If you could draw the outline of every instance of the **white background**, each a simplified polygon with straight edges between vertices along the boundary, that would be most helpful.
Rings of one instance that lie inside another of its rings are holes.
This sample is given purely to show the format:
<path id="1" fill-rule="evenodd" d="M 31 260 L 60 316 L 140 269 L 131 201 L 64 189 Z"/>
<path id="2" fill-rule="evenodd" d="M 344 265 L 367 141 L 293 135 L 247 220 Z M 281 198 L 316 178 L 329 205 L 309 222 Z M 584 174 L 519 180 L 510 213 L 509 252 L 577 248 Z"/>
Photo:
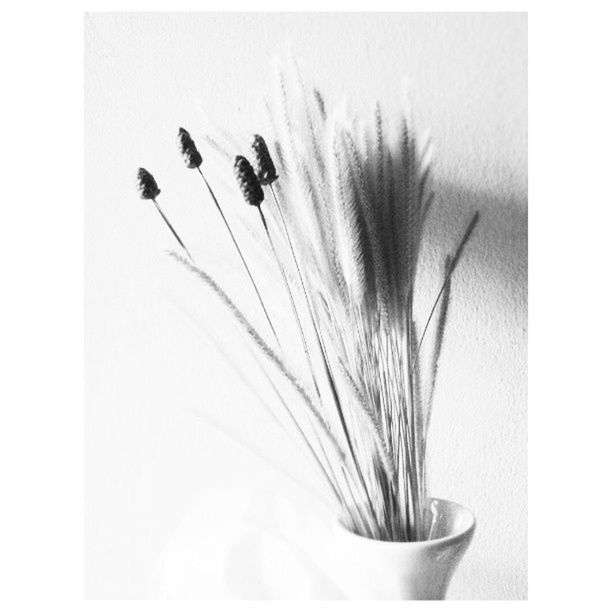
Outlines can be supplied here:
<path id="1" fill-rule="evenodd" d="M 96 598 L 147 598 L 156 562 L 186 514 L 215 487 L 250 483 L 259 477 L 261 465 L 195 415 L 227 413 L 249 402 L 249 392 L 232 382 L 231 372 L 170 305 L 169 297 L 193 306 L 188 289 L 179 287 L 157 253 L 172 243 L 151 210 L 135 197 L 133 175 L 140 164 L 155 172 L 172 216 L 203 239 L 211 233 L 192 210 L 201 192 L 188 186 L 195 180 L 182 167 L 174 146 L 175 129 L 182 124 L 198 138 L 201 107 L 225 126 L 256 122 L 250 101 L 266 86 L 270 61 L 289 41 L 305 72 L 326 95 L 346 94 L 358 111 L 368 111 L 373 100 L 397 100 L 403 75 L 407 76 L 420 124 L 430 129 L 435 145 L 435 171 L 440 199 L 430 246 L 448 249 L 472 206 L 482 209 L 482 224 L 457 277 L 432 433 L 432 492 L 472 507 L 478 519 L 477 534 L 448 594 L 453 599 L 520 599 L 527 595 L 526 333 L 527 179 L 527 21 L 525 15 L 166 15 L 107 15 L 89 15 L 86 20 L 86 541 L 86 596 Z"/>

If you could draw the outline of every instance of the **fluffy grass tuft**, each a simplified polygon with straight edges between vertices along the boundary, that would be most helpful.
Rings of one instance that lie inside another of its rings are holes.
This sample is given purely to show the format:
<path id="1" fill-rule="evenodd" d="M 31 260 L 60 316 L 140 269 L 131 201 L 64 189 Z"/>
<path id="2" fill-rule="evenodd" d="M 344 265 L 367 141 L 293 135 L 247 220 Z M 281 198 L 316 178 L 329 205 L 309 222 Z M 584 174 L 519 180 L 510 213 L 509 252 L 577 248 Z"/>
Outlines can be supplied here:
<path id="1" fill-rule="evenodd" d="M 236 158 L 236 194 L 242 193 L 251 205 L 253 224 L 263 221 L 268 240 L 264 241 L 280 291 L 287 290 L 302 343 L 303 371 L 294 372 L 284 360 L 285 351 L 295 351 L 295 345 L 272 348 L 263 334 L 237 307 L 215 279 L 192 261 L 174 252 L 173 257 L 206 284 L 232 315 L 262 358 L 260 363 L 284 410 L 288 411 L 307 452 L 312 455 L 347 526 L 365 537 L 397 541 L 419 541 L 428 537 L 426 463 L 427 436 L 450 302 L 451 278 L 480 219 L 476 212 L 458 238 L 457 248 L 446 259 L 437 297 L 425 322 L 415 321 L 413 303 L 419 289 L 416 279 L 425 224 L 435 200 L 430 187 L 429 144 L 421 145 L 409 114 L 389 120 L 377 104 L 367 124 L 351 120 L 341 108 L 327 102 L 319 90 L 305 86 L 297 71 L 278 74 L 274 96 L 265 103 L 271 129 L 252 141 L 254 172 L 249 161 L 227 143 L 210 135 L 203 138 L 212 156 L 229 169 Z M 425 368 L 422 363 L 421 346 L 430 335 L 433 347 Z M 183 148 L 190 154 L 192 141 L 183 135 Z M 268 231 L 267 219 L 273 220 L 277 233 Z M 288 385 L 277 385 L 274 381 L 279 375 Z"/>

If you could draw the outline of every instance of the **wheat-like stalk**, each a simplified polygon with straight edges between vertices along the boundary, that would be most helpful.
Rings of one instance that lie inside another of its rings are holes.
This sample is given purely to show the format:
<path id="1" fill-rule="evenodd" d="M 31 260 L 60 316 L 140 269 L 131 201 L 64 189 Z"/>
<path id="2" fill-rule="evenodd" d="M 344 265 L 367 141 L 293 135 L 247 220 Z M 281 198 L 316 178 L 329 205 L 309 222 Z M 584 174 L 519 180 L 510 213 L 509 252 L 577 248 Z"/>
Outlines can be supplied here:
<path id="1" fill-rule="evenodd" d="M 307 89 L 297 70 L 278 74 L 274 97 L 265 102 L 270 131 L 252 138 L 251 161 L 232 148 L 232 140 L 207 134 L 203 140 L 221 168 L 230 170 L 233 159 L 237 184 L 234 196 L 240 193 L 250 206 L 253 224 L 262 223 L 269 259 L 276 264 L 276 276 L 288 294 L 303 353 L 304 372 L 294 372 L 251 321 L 242 313 L 211 274 L 176 252 L 173 257 L 202 280 L 228 310 L 262 358 L 260 366 L 292 422 L 350 529 L 367 537 L 398 541 L 418 541 L 428 537 L 426 465 L 427 435 L 450 300 L 451 279 L 479 219 L 477 211 L 466 226 L 454 252 L 447 257 L 438 293 L 425 322 L 415 321 L 414 302 L 419 290 L 417 274 L 424 227 L 435 200 L 430 185 L 429 143 L 421 144 L 408 112 L 392 124 L 377 105 L 368 124 L 351 120 L 340 108 L 327 103 L 318 89 Z M 203 160 L 189 134 L 181 128 L 178 141 L 187 166 L 201 172 Z M 140 170 L 141 197 L 155 200 L 160 192 L 152 176 Z M 432 325 L 433 347 L 426 380 L 423 373 L 421 349 Z M 233 231 L 229 231 L 251 280 L 255 283 Z M 214 202 L 230 229 L 208 180 L 204 179 Z M 269 220 L 279 228 L 281 240 L 270 231 Z M 270 327 L 275 331 L 260 294 L 255 286 Z M 276 385 L 278 375 L 288 384 Z"/>

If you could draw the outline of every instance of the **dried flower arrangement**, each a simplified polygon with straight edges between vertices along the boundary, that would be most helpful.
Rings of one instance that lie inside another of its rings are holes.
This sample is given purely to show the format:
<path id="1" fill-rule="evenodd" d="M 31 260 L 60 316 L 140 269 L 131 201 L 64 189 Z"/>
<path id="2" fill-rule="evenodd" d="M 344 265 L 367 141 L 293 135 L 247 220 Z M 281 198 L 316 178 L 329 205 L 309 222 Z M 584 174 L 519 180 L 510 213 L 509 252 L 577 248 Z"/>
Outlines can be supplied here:
<path id="1" fill-rule="evenodd" d="M 305 377 L 293 370 L 284 357 L 284 347 L 236 236 L 202 168 L 203 159 L 190 134 L 181 127 L 178 136 L 179 149 L 187 167 L 198 171 L 236 251 L 267 322 L 266 331 L 258 330 L 208 272 L 198 267 L 156 200 L 161 192 L 153 176 L 142 168 L 137 172 L 140 197 L 152 201 L 182 249 L 170 255 L 200 278 L 226 307 L 258 351 L 266 377 L 339 508 L 346 528 L 366 537 L 391 541 L 418 541 L 428 539 L 426 451 L 428 429 L 451 292 L 451 277 L 477 224 L 478 212 L 473 215 L 452 253 L 446 258 L 437 296 L 423 325 L 418 325 L 413 312 L 417 271 L 424 227 L 435 199 L 430 182 L 429 145 L 421 146 L 408 114 L 399 118 L 399 129 L 386 129 L 380 105 L 376 106 L 371 123 L 365 126 L 346 119 L 340 111 L 329 112 L 318 89 L 308 91 L 297 72 L 290 78 L 280 73 L 275 103 L 267 104 L 273 155 L 261 135 L 252 136 L 250 158 L 233 154 L 208 135 L 206 142 L 229 168 L 232 160 L 237 189 L 263 226 L 269 252 L 288 297 L 301 345 Z M 421 347 L 431 326 L 432 346 L 428 377 L 423 376 Z M 270 232 L 270 219 L 278 231 Z"/>

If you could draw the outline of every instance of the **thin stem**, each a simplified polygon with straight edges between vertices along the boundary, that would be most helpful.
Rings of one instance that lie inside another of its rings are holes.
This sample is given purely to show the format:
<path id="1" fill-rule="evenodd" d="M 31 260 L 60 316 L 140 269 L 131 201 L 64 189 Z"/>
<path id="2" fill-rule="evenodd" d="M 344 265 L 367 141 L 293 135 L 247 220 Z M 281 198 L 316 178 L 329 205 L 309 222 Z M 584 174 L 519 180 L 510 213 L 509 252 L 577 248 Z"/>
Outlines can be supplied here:
<path id="1" fill-rule="evenodd" d="M 269 187 L 274 199 L 277 210 L 279 214 L 290 249 L 295 266 L 297 271 L 301 286 L 303 292 L 309 309 L 309 312 L 313 325 L 316 329 L 316 326 L 308 293 L 306 289 L 305 284 L 293 245 L 288 227 L 275 191 L 271 183 Z"/>
<path id="2" fill-rule="evenodd" d="M 353 445 L 342 409 L 340 400 L 332 374 L 330 369 L 328 357 L 326 353 L 314 319 L 313 314 L 310 308 L 310 304 L 303 280 L 291 242 L 289 234 L 287 233 L 288 239 L 309 308 L 310 315 L 312 319 L 320 349 L 323 357 L 326 373 L 343 431 L 355 469 L 358 478 L 367 500 L 370 511 L 375 524 L 375 513 L 372 501 L 355 453 Z M 320 393 L 316 380 L 312 363 L 299 317 L 287 278 L 271 238 L 265 217 L 260 206 L 258 208 L 262 222 L 288 292 L 291 302 L 295 318 L 299 329 L 315 387 L 320 398 Z M 274 193 L 274 195 L 278 207 L 278 202 Z M 284 229 L 287 231 L 286 224 Z"/>
<path id="3" fill-rule="evenodd" d="M 430 312 L 419 342 L 416 353 L 418 356 L 422 344 L 424 340 L 426 332 L 435 312 L 437 306 L 456 266 L 462 253 L 464 248 L 472 234 L 479 220 L 479 212 L 477 211 L 472 218 L 454 255 L 445 277 L 444 281 L 438 293 L 433 306 Z"/>
<path id="4" fill-rule="evenodd" d="M 298 327 L 305 356 L 309 366 L 314 386 L 319 399 L 321 399 L 320 391 L 317 383 L 313 365 L 307 343 L 293 296 L 286 274 L 271 237 L 265 217 L 261 208 L 261 206 L 257 206 L 262 223 L 272 251 L 276 261 L 291 303 L 292 308 L 295 320 Z"/>
<path id="5" fill-rule="evenodd" d="M 238 377 L 247 388 L 257 399 L 270 416 L 278 425 L 286 431 L 288 431 L 287 426 L 270 407 L 268 401 L 267 403 L 244 372 L 229 355 L 225 349 L 207 330 L 207 328 L 198 323 L 195 318 L 182 307 L 173 302 L 174 306 L 195 328 L 223 357 Z M 290 414 L 291 418 L 308 447 L 315 457 L 316 463 L 320 463 L 319 459 L 298 422 L 281 396 L 276 386 L 268 373 L 258 359 L 255 360 L 257 364 L 266 378 L 267 378 L 276 394 L 281 401 L 284 407 Z M 309 489 L 318 497 L 320 497 L 318 490 L 316 491 L 307 483 L 300 479 L 299 484 Z M 332 483 L 333 492 L 341 505 L 342 503 Z M 323 449 L 323 445 L 315 430 L 315 436 L 319 444 Z M 259 455 L 258 451 L 253 449 L 248 445 L 251 451 Z M 236 438 L 241 442 L 247 446 L 243 440 Z M 260 455 L 264 461 L 268 461 L 266 458 Z"/>
<path id="6" fill-rule="evenodd" d="M 342 466 L 342 473 L 352 503 L 346 503 L 347 509 L 353 507 L 362 525 L 362 529 L 366 536 L 376 540 L 375 531 L 376 524 L 374 520 L 374 530 L 368 522 L 362 512 L 361 505 L 357 501 L 351 487 L 348 477 L 348 473 L 345 466 Z"/>
<path id="7" fill-rule="evenodd" d="M 427 432 L 428 430 L 437 378 L 438 368 L 443 342 L 450 300 L 451 285 L 450 278 L 443 294 L 438 321 L 431 365 L 431 376 L 429 394 L 427 399 L 425 417 L 423 436 L 423 444 L 426 445 Z M 445 274 L 449 269 L 451 264 L 450 257 L 447 257 L 445 264 Z"/>
<path id="8" fill-rule="evenodd" d="M 177 241 L 185 252 L 191 261 L 193 262 L 193 259 L 191 255 L 181 239 L 164 213 L 154 197 L 152 200 L 157 210 Z"/>
<path id="9" fill-rule="evenodd" d="M 344 461 L 345 454 L 313 400 L 300 382 L 283 361 L 260 335 L 254 327 L 226 293 L 207 272 L 199 268 L 175 252 L 169 252 L 170 256 L 179 262 L 196 275 L 210 288 L 243 330 L 251 339 L 255 345 L 275 366 L 277 370 L 299 395 L 320 429 L 335 450 L 342 461 Z"/>
<path id="10" fill-rule="evenodd" d="M 327 353 L 321 338 L 317 333 L 320 349 L 323 357 L 327 379 L 330 387 L 342 429 L 356 473 L 368 504 L 374 523 L 376 523 L 376 515 L 373 503 L 354 449 L 354 445 L 350 435 L 342 407 L 336 384 L 333 377 Z"/>
<path id="11" fill-rule="evenodd" d="M 314 315 L 311 302 L 293 245 L 290 234 L 275 191 L 270 184 L 270 189 L 282 222 L 287 239 L 308 308 L 310 317 L 316 334 L 319 347 L 324 364 L 327 378 L 338 414 L 341 425 L 358 478 L 366 496 L 372 516 L 375 520 L 375 513 L 372 501 L 356 457 L 355 453 L 344 415 L 342 409 L 341 404 L 334 380 L 332 375 L 328 357 L 324 347 L 324 343 L 319 331 Z"/>
<path id="12" fill-rule="evenodd" d="M 407 427 L 407 434 L 405 439 L 410 476 L 409 475 L 408 481 L 410 485 L 410 497 L 411 503 L 409 507 L 409 519 L 407 529 L 408 539 L 413 541 L 416 524 L 416 517 L 418 513 L 417 505 L 418 501 L 415 497 L 415 492 L 418 485 L 415 481 L 414 477 L 415 473 L 416 455 L 417 450 L 415 446 L 416 437 L 415 432 L 415 410 L 413 388 L 412 349 L 412 328 L 411 324 L 412 310 L 412 289 L 409 289 L 408 306 L 407 342 L 406 340 L 407 350 L 408 380 L 409 388 L 409 411 Z M 412 513 L 410 513 L 410 508 L 412 508 Z"/>
<path id="13" fill-rule="evenodd" d="M 199 167 L 197 169 L 204 182 L 215 205 L 222 219 L 245 269 L 258 298 L 259 302 L 261 306 L 270 328 L 279 346 L 281 346 L 279 338 L 273 325 L 261 295 L 253 277 L 231 228 L 213 191 L 204 175 Z"/>
<path id="14" fill-rule="evenodd" d="M 342 505 L 342 500 L 336 483 L 332 480 L 333 474 L 329 474 L 300 424 L 269 375 L 263 367 L 258 363 L 262 372 L 268 381 L 280 403 L 281 403 L 311 454 L 331 489 L 338 502 Z M 323 455 L 327 461 L 327 456 L 318 437 L 317 440 L 321 445 Z"/>

